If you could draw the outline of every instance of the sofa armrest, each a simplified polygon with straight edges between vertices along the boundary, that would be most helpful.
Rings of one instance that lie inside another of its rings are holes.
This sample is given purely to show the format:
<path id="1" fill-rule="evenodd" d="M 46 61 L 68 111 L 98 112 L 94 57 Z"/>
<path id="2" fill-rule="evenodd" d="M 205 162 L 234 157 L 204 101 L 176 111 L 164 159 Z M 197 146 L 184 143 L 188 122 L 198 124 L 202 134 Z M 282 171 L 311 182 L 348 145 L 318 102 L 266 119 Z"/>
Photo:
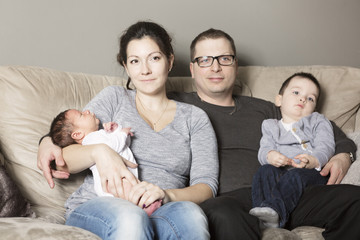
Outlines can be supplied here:
<path id="1" fill-rule="evenodd" d="M 351 166 L 348 171 L 341 183 L 344 184 L 351 184 L 355 185 L 360 186 L 360 150 L 359 152 L 360 144 L 360 130 L 352 133 L 348 134 L 348 137 L 354 141 L 357 147 L 356 159 L 357 159 Z"/>

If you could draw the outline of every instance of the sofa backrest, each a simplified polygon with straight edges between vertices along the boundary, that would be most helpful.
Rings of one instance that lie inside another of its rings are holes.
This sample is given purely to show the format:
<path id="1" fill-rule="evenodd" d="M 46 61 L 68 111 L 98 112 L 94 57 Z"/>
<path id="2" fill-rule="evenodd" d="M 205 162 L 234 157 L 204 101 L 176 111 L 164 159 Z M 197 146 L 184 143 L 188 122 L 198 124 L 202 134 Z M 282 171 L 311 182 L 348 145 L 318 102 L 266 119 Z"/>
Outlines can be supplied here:
<path id="1" fill-rule="evenodd" d="M 1 91 L 0 98 L 0 151 L 5 160 L 5 165 L 10 175 L 19 187 L 25 198 L 29 200 L 37 216 L 45 218 L 49 221 L 56 222 L 64 222 L 64 203 L 67 198 L 82 182 L 84 177 L 80 174 L 71 176 L 71 180 L 56 180 L 55 189 L 50 189 L 41 172 L 37 167 L 37 156 L 38 144 L 40 137 L 49 131 L 50 123 L 59 112 L 71 108 L 82 109 L 100 90 L 109 85 L 124 84 L 125 80 L 121 78 L 91 75 L 79 73 L 68 73 L 44 68 L 32 67 L 0 67 L 0 87 Z"/>
<path id="2" fill-rule="evenodd" d="M 126 79 L 115 77 L 77 73 L 71 73 L 38 67 L 18 66 L 1 66 L 0 71 L 0 160 L 3 161 L 9 173 L 18 185 L 22 193 L 30 202 L 37 216 L 56 222 L 64 222 L 63 214 L 65 210 L 63 205 L 68 196 L 82 183 L 84 174 L 73 175 L 69 180 L 56 180 L 55 189 L 50 189 L 41 172 L 37 167 L 37 160 L 38 140 L 49 131 L 50 123 L 59 112 L 71 108 L 82 109 L 100 90 L 109 85 L 126 85 Z M 289 76 L 298 71 L 305 71 L 313 73 L 319 80 L 322 87 L 325 99 L 321 102 L 321 112 L 334 121 L 346 132 L 352 132 L 360 129 L 360 116 L 359 112 L 360 100 L 360 69 L 345 67 L 311 66 L 302 67 L 239 67 L 239 71 L 235 89 L 236 94 L 250 95 L 272 101 L 277 93 L 282 82 Z M 168 91 L 192 91 L 196 90 L 191 77 L 170 77 L 167 86 Z"/>
<path id="3" fill-rule="evenodd" d="M 274 102 L 282 83 L 293 74 L 297 72 L 308 72 L 313 74 L 319 81 L 321 86 L 322 92 L 318 107 L 319 111 L 331 120 L 335 122 L 346 134 L 360 129 L 360 114 L 359 110 L 360 104 L 360 69 L 356 68 L 336 66 L 317 66 L 289 66 L 275 67 L 253 66 L 238 67 L 238 76 L 235 83 L 234 93 L 247 96 L 252 96 Z M 189 77 L 172 77 L 168 83 L 168 90 L 173 91 L 186 91 L 184 92 L 196 91 L 196 87 L 193 83 L 193 79 Z"/>

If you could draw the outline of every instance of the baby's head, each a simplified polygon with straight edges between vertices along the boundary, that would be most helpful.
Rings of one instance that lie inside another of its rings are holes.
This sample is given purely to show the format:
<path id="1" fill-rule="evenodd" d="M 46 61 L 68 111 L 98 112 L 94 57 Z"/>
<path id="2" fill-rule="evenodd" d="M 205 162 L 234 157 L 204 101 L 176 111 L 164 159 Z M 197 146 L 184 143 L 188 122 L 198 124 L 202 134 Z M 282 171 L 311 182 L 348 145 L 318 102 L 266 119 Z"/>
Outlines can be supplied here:
<path id="1" fill-rule="evenodd" d="M 63 148 L 72 144 L 80 143 L 81 144 L 84 137 L 89 133 L 95 131 L 99 130 L 99 121 L 94 114 L 87 110 L 87 111 L 80 112 L 79 110 L 73 109 L 69 109 L 63 112 L 62 112 L 56 116 L 51 125 L 49 134 L 54 144 L 55 144 Z"/>
<path id="2" fill-rule="evenodd" d="M 284 121 L 288 123 L 297 121 L 304 117 L 309 115 L 315 111 L 318 100 L 321 92 L 320 85 L 318 81 L 313 75 L 309 73 L 300 72 L 294 74 L 284 81 L 275 100 L 275 104 L 280 107 Z"/>

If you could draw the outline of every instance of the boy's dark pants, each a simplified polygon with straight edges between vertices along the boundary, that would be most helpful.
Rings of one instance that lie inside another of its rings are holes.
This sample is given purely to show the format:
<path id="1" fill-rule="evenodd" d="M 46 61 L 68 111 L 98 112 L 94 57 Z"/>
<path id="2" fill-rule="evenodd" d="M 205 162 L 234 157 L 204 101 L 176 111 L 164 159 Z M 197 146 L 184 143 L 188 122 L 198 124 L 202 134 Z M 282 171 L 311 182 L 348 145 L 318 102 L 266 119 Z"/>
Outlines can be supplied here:
<path id="1" fill-rule="evenodd" d="M 283 167 L 279 168 L 269 164 L 260 167 L 256 174 L 254 176 L 252 184 L 252 195 L 253 207 L 269 207 L 275 210 L 279 215 L 280 222 L 279 223 L 280 227 L 284 227 L 289 218 L 290 215 L 297 205 L 304 191 L 305 187 L 315 185 L 325 185 L 329 179 L 320 175 L 319 171 L 314 169 L 298 168 L 287 168 Z"/>

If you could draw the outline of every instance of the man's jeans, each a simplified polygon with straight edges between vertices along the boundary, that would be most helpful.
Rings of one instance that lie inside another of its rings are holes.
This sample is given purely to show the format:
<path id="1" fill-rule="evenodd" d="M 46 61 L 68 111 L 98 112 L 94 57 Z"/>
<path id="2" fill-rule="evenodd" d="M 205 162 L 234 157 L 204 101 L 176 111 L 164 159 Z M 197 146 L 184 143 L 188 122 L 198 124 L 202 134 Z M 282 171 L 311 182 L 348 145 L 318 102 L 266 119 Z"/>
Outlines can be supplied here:
<path id="1" fill-rule="evenodd" d="M 210 238 L 208 229 L 207 218 L 199 206 L 191 202 L 171 202 L 159 207 L 149 218 L 144 210 L 130 202 L 119 198 L 109 197 L 98 197 L 84 203 L 75 209 L 70 215 L 66 222 L 66 225 L 76 226 L 87 230 L 99 236 L 104 240 L 135 239 L 208 239 Z"/>
<path id="2" fill-rule="evenodd" d="M 253 207 L 269 207 L 275 210 L 279 214 L 280 220 L 279 227 L 284 227 L 289 217 L 289 215 L 296 207 L 305 188 L 306 187 L 312 185 L 323 185 L 327 183 L 328 177 L 322 177 L 318 171 L 314 169 L 296 168 L 287 169 L 283 167 L 279 168 L 273 166 L 269 164 L 260 167 L 256 174 L 254 176 L 252 186 L 252 195 Z"/>

